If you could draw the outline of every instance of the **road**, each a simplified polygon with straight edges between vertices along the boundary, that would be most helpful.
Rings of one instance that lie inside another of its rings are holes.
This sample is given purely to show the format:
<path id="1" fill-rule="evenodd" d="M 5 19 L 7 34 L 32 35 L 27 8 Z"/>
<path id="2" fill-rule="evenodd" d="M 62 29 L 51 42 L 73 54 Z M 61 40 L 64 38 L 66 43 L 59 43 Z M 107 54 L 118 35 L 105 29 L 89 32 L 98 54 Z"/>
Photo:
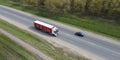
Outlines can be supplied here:
<path id="1" fill-rule="evenodd" d="M 27 43 L 26 43 L 22 40 L 16 37 L 5 31 L 1 29 L 0 30 L 1 34 L 2 33 L 17 43 L 29 51 L 37 55 L 44 60 L 55 60 L 50 57 L 46 55 L 39 50 L 35 48 Z"/>
<path id="2" fill-rule="evenodd" d="M 120 60 L 120 44 L 116 44 L 106 41 L 105 39 L 94 36 L 89 35 L 85 34 L 85 38 L 84 36 L 83 38 L 75 36 L 74 33 L 77 31 L 71 28 L 73 27 L 70 28 L 72 29 L 70 29 L 66 27 L 62 26 L 62 24 L 56 24 L 58 23 L 54 24 L 50 22 L 45 21 L 47 20 L 41 19 L 40 20 L 51 24 L 59 28 L 60 30 L 59 35 L 58 37 L 54 37 L 52 38 L 57 38 L 61 40 L 69 43 L 83 49 L 87 50 L 87 51 L 92 53 L 106 60 Z M 29 16 L 31 15 L 24 14 L 20 12 L 15 11 L 4 7 L 0 6 L 0 16 L 3 16 L 10 19 L 12 21 L 18 22 L 19 23 L 23 25 L 24 26 L 30 27 L 28 28 L 38 33 L 46 36 L 47 37 L 51 37 L 51 36 L 45 33 L 39 31 L 35 29 L 34 30 L 33 21 L 39 18 L 35 16 Z M 98 60 L 97 58 L 96 60 Z"/>

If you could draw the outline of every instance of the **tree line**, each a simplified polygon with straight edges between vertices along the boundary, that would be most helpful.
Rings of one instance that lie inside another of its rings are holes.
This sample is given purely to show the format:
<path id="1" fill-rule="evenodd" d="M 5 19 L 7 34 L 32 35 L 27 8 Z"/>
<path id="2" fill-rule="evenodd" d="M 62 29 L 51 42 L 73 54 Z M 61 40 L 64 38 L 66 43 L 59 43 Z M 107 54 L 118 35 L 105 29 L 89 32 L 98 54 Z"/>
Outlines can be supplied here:
<path id="1" fill-rule="evenodd" d="M 39 7 L 43 7 L 43 8 L 48 10 L 52 12 L 69 13 L 75 13 L 79 14 L 83 15 L 81 14 L 87 15 L 98 16 L 111 18 L 115 19 L 119 21 L 120 17 L 120 0 L 10 0 L 13 1 L 22 3 L 27 4 L 38 7 L 39 9 Z"/>

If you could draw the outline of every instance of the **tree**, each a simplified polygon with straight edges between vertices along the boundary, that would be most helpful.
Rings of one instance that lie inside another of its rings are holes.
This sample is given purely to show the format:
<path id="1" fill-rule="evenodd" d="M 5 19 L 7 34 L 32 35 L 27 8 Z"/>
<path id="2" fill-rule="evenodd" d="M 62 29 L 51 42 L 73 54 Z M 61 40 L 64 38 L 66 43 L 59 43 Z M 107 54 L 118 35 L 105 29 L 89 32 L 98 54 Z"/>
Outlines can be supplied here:
<path id="1" fill-rule="evenodd" d="M 51 11 L 54 12 L 64 12 L 64 13 L 68 11 L 69 9 L 70 11 L 70 0 L 46 0 L 45 3 L 45 7 Z"/>

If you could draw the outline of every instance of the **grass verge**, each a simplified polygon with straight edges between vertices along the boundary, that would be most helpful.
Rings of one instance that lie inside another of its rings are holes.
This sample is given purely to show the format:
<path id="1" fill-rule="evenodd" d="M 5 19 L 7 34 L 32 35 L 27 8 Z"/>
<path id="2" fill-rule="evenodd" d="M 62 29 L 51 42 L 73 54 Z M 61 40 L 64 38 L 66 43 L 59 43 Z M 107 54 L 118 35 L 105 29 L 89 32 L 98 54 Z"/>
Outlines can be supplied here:
<path id="1" fill-rule="evenodd" d="M 75 15 L 67 14 L 58 15 L 49 13 L 47 12 L 45 12 L 37 8 L 30 6 L 21 4 L 13 3 L 7 0 L 6 1 L 0 0 L 0 4 L 8 6 L 21 10 L 34 14 L 40 16 L 52 19 L 56 21 L 59 21 L 60 22 L 69 24 L 79 28 L 83 28 L 97 33 L 104 34 L 104 35 L 116 38 L 119 40 L 120 40 L 120 25 L 113 22 L 109 22 L 105 20 L 98 18 L 83 17 L 82 18 Z"/>
<path id="2" fill-rule="evenodd" d="M 5 34 L 0 33 L 0 60 L 43 60 L 41 58 L 36 55 L 35 55 L 32 53 L 28 51 L 13 41 L 9 38 L 4 35 Z"/>
<path id="3" fill-rule="evenodd" d="M 53 46 L 44 40 L 42 39 L 40 39 L 34 35 L 27 32 L 28 31 L 22 30 L 20 29 L 15 26 L 14 27 L 11 23 L 10 25 L 9 23 L 2 20 L 0 20 L 0 28 L 1 28 L 7 31 L 17 37 L 32 45 L 39 49 L 45 53 L 52 57 L 56 60 L 88 60 L 86 58 L 82 57 L 69 53 L 64 52 L 62 48 L 53 47 Z"/>

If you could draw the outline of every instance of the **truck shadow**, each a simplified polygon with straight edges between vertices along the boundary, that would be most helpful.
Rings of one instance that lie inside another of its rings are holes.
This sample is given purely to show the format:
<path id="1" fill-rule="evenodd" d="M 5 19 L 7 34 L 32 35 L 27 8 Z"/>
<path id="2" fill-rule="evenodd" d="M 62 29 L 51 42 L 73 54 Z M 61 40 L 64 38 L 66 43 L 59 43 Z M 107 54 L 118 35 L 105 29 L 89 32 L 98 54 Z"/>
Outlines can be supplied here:
<path id="1" fill-rule="evenodd" d="M 40 34 L 50 37 L 54 37 L 54 36 L 46 32 L 36 28 L 33 26 L 32 26 L 28 28 Z"/>

